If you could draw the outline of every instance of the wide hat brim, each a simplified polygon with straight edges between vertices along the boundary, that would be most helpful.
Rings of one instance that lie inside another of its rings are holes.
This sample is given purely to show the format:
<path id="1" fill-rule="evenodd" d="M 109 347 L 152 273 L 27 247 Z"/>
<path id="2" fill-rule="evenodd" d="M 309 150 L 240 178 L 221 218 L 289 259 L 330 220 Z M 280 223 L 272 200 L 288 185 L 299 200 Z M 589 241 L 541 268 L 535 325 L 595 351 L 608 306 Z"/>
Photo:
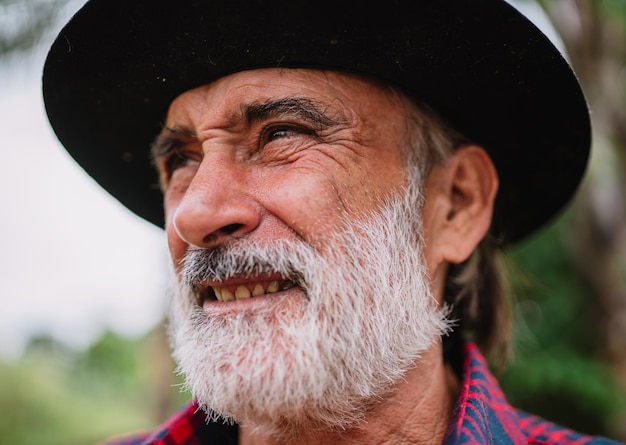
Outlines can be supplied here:
<path id="1" fill-rule="evenodd" d="M 394 0 L 383 2 L 308 0 L 181 0 L 174 2 L 159 0 L 90 0 L 62 30 L 50 50 L 44 69 L 43 92 L 47 113 L 55 133 L 71 155 L 99 184 L 133 212 L 158 226 L 163 226 L 162 196 L 149 154 L 149 146 L 160 129 L 170 102 L 181 93 L 231 73 L 263 67 L 303 67 L 339 70 L 373 76 L 398 86 L 409 96 L 429 105 L 464 135 L 486 148 L 496 166 L 500 180 L 491 232 L 504 244 L 516 241 L 537 229 L 558 212 L 573 195 L 584 173 L 590 149 L 591 130 L 587 105 L 576 77 L 556 48 L 533 24 L 502 0 Z"/>

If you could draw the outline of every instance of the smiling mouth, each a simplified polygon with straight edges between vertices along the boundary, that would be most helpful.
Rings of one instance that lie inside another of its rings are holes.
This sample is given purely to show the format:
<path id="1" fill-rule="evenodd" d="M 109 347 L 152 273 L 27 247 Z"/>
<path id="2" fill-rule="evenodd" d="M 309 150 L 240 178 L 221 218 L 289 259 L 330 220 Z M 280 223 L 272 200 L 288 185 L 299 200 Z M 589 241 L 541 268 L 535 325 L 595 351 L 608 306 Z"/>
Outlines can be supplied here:
<path id="1" fill-rule="evenodd" d="M 297 285 L 294 281 L 282 279 L 280 280 L 252 281 L 236 284 L 221 283 L 203 286 L 198 286 L 199 301 L 201 305 L 206 300 L 210 300 L 222 302 L 228 302 L 238 300 L 244 300 L 259 296 L 271 294 L 287 290 Z"/>

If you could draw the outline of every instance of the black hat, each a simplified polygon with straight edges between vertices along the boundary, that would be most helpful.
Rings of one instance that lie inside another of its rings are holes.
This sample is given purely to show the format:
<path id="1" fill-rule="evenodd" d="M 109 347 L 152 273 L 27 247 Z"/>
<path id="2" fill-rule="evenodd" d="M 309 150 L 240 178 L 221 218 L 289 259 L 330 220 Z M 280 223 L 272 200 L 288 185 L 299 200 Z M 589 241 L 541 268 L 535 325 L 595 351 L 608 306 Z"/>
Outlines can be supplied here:
<path id="1" fill-rule="evenodd" d="M 427 104 L 464 135 L 487 150 L 495 164 L 501 181 L 491 230 L 504 244 L 518 240 L 544 224 L 569 201 L 583 176 L 589 153 L 591 132 L 587 106 L 576 77 L 558 51 L 536 27 L 503 0 L 227 0 L 89 0 L 59 34 L 48 55 L 43 74 L 43 92 L 48 117 L 60 141 L 79 164 L 107 191 L 138 215 L 158 225 L 163 225 L 162 197 L 156 175 L 150 163 L 149 148 L 163 122 L 169 104 L 178 94 L 234 72 L 264 67 L 310 67 L 366 74 L 398 86 L 410 97 Z"/>

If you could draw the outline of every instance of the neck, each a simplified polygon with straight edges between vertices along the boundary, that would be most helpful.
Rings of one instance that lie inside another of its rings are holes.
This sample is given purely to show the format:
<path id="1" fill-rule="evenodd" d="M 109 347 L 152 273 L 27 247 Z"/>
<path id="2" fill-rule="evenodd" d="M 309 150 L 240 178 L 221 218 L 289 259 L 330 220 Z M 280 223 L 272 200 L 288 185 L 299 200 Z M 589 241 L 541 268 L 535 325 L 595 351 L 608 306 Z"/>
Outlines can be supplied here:
<path id="1" fill-rule="evenodd" d="M 337 431 L 316 431 L 304 430 L 291 435 L 299 440 L 289 442 L 294 445 L 315 445 L 395 444 L 431 444 L 442 443 L 459 390 L 459 381 L 450 368 L 443 363 L 441 345 L 437 344 L 424 354 L 416 366 L 407 373 L 405 379 L 395 386 L 385 398 L 374 406 L 359 424 L 347 430 Z M 282 444 L 262 435 L 253 434 L 251 427 L 241 425 L 239 445 L 279 445 Z"/>

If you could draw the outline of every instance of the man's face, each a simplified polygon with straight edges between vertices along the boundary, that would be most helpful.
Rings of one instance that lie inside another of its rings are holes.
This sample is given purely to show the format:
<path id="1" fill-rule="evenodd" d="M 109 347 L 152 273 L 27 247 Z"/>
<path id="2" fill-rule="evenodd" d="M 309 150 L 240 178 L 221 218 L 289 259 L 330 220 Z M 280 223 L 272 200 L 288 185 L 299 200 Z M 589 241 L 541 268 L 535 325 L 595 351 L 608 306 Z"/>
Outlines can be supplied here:
<path id="1" fill-rule="evenodd" d="M 158 163 L 165 189 L 165 206 L 168 241 L 174 265 L 178 265 L 189 246 L 208 248 L 221 245 L 229 239 L 242 237 L 264 243 L 296 236 L 312 243 L 322 242 L 327 233 L 335 231 L 341 217 L 366 212 L 380 205 L 380 198 L 407 184 L 405 161 L 400 149 L 406 138 L 405 112 L 397 97 L 359 78 L 331 72 L 268 69 L 238 73 L 182 94 L 172 103 L 159 144 L 167 153 Z"/>
<path id="2" fill-rule="evenodd" d="M 156 143 L 157 161 L 165 193 L 166 229 L 177 281 L 172 316 L 175 352 L 194 395 L 204 407 L 217 409 L 220 414 L 263 425 L 276 434 L 281 425 L 305 423 L 344 427 L 360 417 L 370 401 L 380 397 L 437 337 L 446 326 L 431 297 L 420 241 L 419 197 L 414 189 L 407 193 L 407 169 L 402 149 L 407 140 L 405 109 L 397 96 L 365 80 L 330 72 L 272 69 L 238 73 L 180 95 L 171 105 L 164 130 Z"/>

